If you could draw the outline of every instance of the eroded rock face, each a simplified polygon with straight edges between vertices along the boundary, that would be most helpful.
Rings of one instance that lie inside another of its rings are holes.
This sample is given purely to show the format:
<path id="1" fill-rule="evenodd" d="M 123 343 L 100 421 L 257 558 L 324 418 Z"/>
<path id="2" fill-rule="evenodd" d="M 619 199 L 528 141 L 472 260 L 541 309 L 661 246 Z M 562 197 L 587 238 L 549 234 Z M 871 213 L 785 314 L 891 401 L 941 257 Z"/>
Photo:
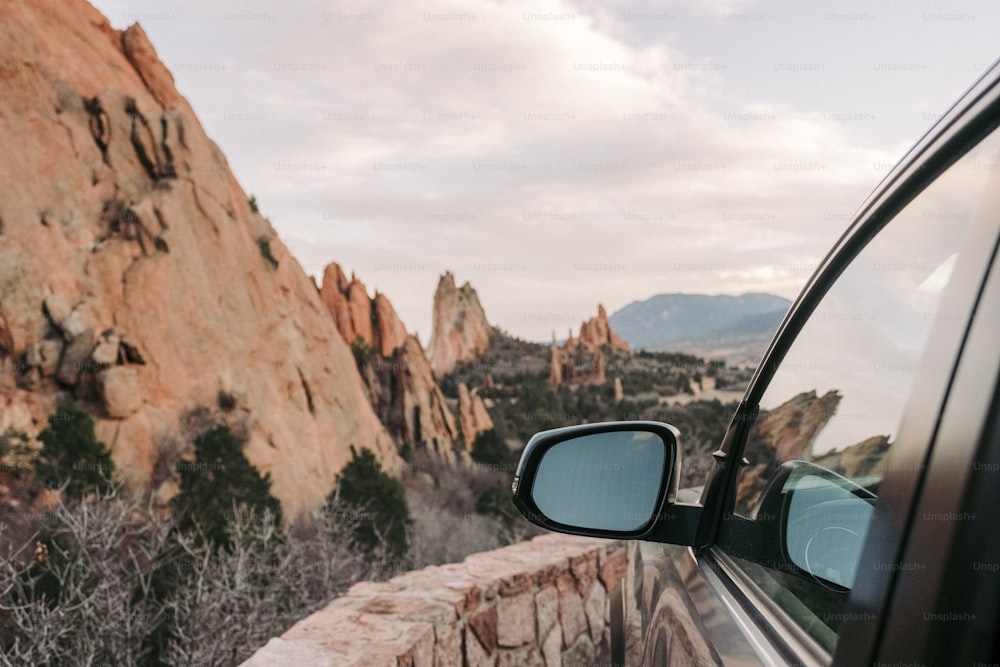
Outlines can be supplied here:
<path id="1" fill-rule="evenodd" d="M 430 363 L 418 339 L 409 335 L 388 298 L 378 292 L 371 300 L 363 283 L 354 275 L 349 281 L 338 264 L 332 263 L 325 268 L 320 295 L 345 341 L 352 343 L 359 337 L 374 349 L 372 357 L 363 361 L 360 370 L 373 408 L 399 447 L 405 446 L 425 450 L 441 461 L 451 464 L 458 462 L 454 445 L 459 435 L 458 427 L 443 395 L 434 378 Z"/>
<path id="2" fill-rule="evenodd" d="M 383 356 L 390 356 L 394 350 L 402 345 L 408 336 L 406 329 L 388 298 L 377 291 L 372 300 L 372 308 L 375 328 L 374 335 L 377 343 L 376 347 Z"/>
<path id="3" fill-rule="evenodd" d="M 579 338 L 573 338 L 571 333 L 565 347 L 570 351 L 579 345 L 589 351 L 593 352 L 606 345 L 612 349 L 626 352 L 630 350 L 630 346 L 611 329 L 606 312 L 603 305 L 598 305 L 598 312 L 597 316 L 586 321 L 581 324 Z"/>
<path id="4" fill-rule="evenodd" d="M 476 292 L 468 282 L 457 288 L 452 272 L 447 272 L 440 278 L 434 297 L 433 310 L 432 333 L 428 349 L 428 355 L 436 378 L 450 372 L 459 361 L 470 361 L 487 350 L 492 329 L 487 319 Z"/>
<path id="5" fill-rule="evenodd" d="M 320 293 L 321 298 L 335 321 L 338 329 L 346 342 L 352 343 L 359 337 L 385 357 L 390 356 L 394 350 L 402 345 L 407 335 L 405 328 L 388 298 L 377 292 L 373 298 L 369 298 L 364 284 L 354 274 L 349 281 L 338 263 L 331 263 L 325 268 Z"/>
<path id="6" fill-rule="evenodd" d="M 0 357 L 0 430 L 10 426 L 35 434 L 42 429 L 58 395 L 70 391 L 97 417 L 97 436 L 108 444 L 120 472 L 133 483 L 149 482 L 159 433 L 177 431 L 179 414 L 198 405 L 214 406 L 221 391 L 240 396 L 250 435 L 245 451 L 253 464 L 273 477 L 273 489 L 289 517 L 322 501 L 350 454 L 349 445 L 369 447 L 388 464 L 398 460 L 394 445 L 373 411 L 352 356 L 314 286 L 262 216 L 253 212 L 220 151 L 209 139 L 139 25 L 120 32 L 83 0 L 39 0 L 28 3 L 0 3 L 0 146 Z M 142 388 L 139 405 L 121 390 L 130 386 Z"/>
<path id="7" fill-rule="evenodd" d="M 407 336 L 391 358 L 374 359 L 365 364 L 363 371 L 375 410 L 399 445 L 425 451 L 441 461 L 452 465 L 459 461 L 455 446 L 459 433 L 455 420 L 440 389 L 434 380 L 429 362 L 416 336 Z"/>
<path id="8" fill-rule="evenodd" d="M 604 384 L 607 380 L 604 347 L 614 351 L 630 352 L 630 347 L 611 329 L 604 307 L 598 304 L 598 315 L 581 324 L 579 337 L 574 337 L 571 329 L 563 346 L 559 348 L 553 331 L 551 347 L 549 385 L 553 387 L 578 384 Z"/>
<path id="9" fill-rule="evenodd" d="M 494 425 L 483 401 L 476 390 L 470 391 L 465 383 L 459 383 L 458 389 L 459 397 L 458 405 L 459 409 L 459 426 L 466 445 L 469 449 L 480 433 L 492 429 Z"/>

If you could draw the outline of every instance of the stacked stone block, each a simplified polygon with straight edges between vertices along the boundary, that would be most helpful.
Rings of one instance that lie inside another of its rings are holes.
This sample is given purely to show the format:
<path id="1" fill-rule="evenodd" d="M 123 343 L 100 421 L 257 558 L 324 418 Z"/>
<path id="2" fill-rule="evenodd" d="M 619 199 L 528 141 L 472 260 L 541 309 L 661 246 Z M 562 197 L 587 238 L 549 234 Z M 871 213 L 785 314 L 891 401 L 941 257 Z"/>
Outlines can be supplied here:
<path id="1" fill-rule="evenodd" d="M 588 665 L 609 654 L 609 591 L 621 581 L 628 561 L 624 543 L 552 534 L 493 551 L 474 554 L 461 563 L 430 567 L 401 575 L 386 582 L 361 582 L 326 607 L 297 623 L 279 638 L 274 638 L 244 663 L 244 667 L 285 667 L 289 665 L 419 667 L 475 667 Z"/>

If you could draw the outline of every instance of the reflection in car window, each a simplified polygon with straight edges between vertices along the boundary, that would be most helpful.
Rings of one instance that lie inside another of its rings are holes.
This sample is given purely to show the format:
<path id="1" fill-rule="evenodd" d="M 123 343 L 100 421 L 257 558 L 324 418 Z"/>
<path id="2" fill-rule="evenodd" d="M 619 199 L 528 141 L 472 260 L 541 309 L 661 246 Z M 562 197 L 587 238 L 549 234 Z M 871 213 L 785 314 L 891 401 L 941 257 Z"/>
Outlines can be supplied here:
<path id="1" fill-rule="evenodd" d="M 723 526 L 719 542 L 757 586 L 815 639 L 832 651 L 848 590 L 816 572 L 807 572 L 782 553 L 779 540 L 781 503 L 774 498 L 792 497 L 782 485 L 789 461 L 806 461 L 842 477 L 872 504 L 885 473 L 883 459 L 895 440 L 902 413 L 931 328 L 938 315 L 941 295 L 957 263 L 963 232 L 976 214 L 992 171 L 982 165 L 996 165 L 1000 136 L 996 131 L 911 201 L 857 256 L 830 289 L 802 329 L 765 391 L 758 416 L 743 452 L 749 462 L 739 473 L 734 512 Z M 871 511 L 845 517 L 816 511 L 814 552 L 821 543 L 837 550 L 837 534 L 863 541 Z M 859 558 L 859 548 L 840 549 Z M 853 571 L 858 563 L 845 564 L 845 571 Z"/>

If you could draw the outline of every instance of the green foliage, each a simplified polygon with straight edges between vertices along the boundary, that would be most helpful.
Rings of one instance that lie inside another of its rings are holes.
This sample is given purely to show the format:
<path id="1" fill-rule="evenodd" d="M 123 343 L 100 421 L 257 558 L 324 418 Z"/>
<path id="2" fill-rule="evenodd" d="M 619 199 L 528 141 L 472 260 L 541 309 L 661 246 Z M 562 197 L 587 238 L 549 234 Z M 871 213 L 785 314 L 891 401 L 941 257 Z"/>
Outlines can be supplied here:
<path id="1" fill-rule="evenodd" d="M 236 408 L 237 402 L 236 398 L 232 393 L 226 392 L 220 389 L 217 394 L 217 404 L 220 409 L 226 412 L 229 412 Z"/>
<path id="2" fill-rule="evenodd" d="M 377 351 L 365 340 L 359 333 L 351 344 L 351 349 L 358 367 L 361 368 L 367 364 L 375 360 L 378 355 Z"/>
<path id="3" fill-rule="evenodd" d="M 513 503 L 509 485 L 502 482 L 489 487 L 477 498 L 476 509 L 478 513 L 498 518 L 508 530 L 512 529 L 517 523 L 523 520 Z"/>
<path id="4" fill-rule="evenodd" d="M 204 432 L 195 439 L 195 461 L 176 464 L 180 474 L 180 492 L 173 501 L 179 527 L 183 530 L 196 529 L 212 544 L 229 547 L 230 543 L 227 528 L 235 513 L 257 516 L 269 511 L 280 521 L 281 513 L 280 503 L 270 492 L 270 474 L 263 476 L 249 462 L 242 450 L 242 442 L 224 425 L 218 425 Z"/>
<path id="5" fill-rule="evenodd" d="M 12 472 L 19 477 L 22 470 L 26 470 L 33 464 L 36 454 L 30 444 L 30 438 L 25 432 L 9 427 L 4 433 L 0 434 L 0 470 Z"/>
<path id="6" fill-rule="evenodd" d="M 408 550 L 407 532 L 412 522 L 403 487 L 400 482 L 381 470 L 381 465 L 369 449 L 363 447 L 360 452 L 354 451 L 351 459 L 337 478 L 338 487 L 328 499 L 328 504 L 341 503 L 354 509 L 351 518 L 356 521 L 354 534 L 359 544 L 371 551 L 384 545 L 393 558 L 403 558 Z"/>
<path id="7" fill-rule="evenodd" d="M 263 258 L 269 262 L 274 269 L 278 268 L 279 264 L 278 260 L 273 255 L 270 248 L 270 239 L 264 236 L 263 236 L 258 239 L 258 247 Z"/>
<path id="8" fill-rule="evenodd" d="M 107 448 L 96 438 L 93 419 L 74 402 L 69 401 L 59 405 L 54 413 L 48 417 L 49 426 L 38 435 L 43 445 L 36 463 L 36 476 L 41 483 L 53 487 L 65 485 L 65 493 L 72 498 L 80 498 L 89 490 L 105 493 L 112 488 L 111 476 L 114 466 Z"/>
<path id="9" fill-rule="evenodd" d="M 257 200 L 255 195 L 251 194 L 249 198 L 248 202 L 251 212 L 255 213 L 259 213 L 259 208 Z"/>
<path id="10" fill-rule="evenodd" d="M 481 432 L 475 439 L 472 446 L 471 455 L 474 460 L 480 463 L 498 465 L 516 463 L 516 457 L 495 428 Z"/>

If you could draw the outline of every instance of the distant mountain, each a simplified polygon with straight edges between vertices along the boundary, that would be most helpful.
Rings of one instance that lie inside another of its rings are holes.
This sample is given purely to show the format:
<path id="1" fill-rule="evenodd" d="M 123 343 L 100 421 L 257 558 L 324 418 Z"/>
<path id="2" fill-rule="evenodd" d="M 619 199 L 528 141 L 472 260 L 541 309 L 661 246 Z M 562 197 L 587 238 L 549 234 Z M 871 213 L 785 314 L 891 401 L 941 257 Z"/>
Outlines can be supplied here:
<path id="1" fill-rule="evenodd" d="M 724 358 L 730 361 L 757 362 L 791 304 L 788 299 L 768 294 L 752 293 L 738 296 L 720 295 L 715 296 L 673 293 L 657 295 L 643 301 L 633 302 L 611 315 L 609 324 L 635 349 L 685 351 L 709 357 Z"/>

